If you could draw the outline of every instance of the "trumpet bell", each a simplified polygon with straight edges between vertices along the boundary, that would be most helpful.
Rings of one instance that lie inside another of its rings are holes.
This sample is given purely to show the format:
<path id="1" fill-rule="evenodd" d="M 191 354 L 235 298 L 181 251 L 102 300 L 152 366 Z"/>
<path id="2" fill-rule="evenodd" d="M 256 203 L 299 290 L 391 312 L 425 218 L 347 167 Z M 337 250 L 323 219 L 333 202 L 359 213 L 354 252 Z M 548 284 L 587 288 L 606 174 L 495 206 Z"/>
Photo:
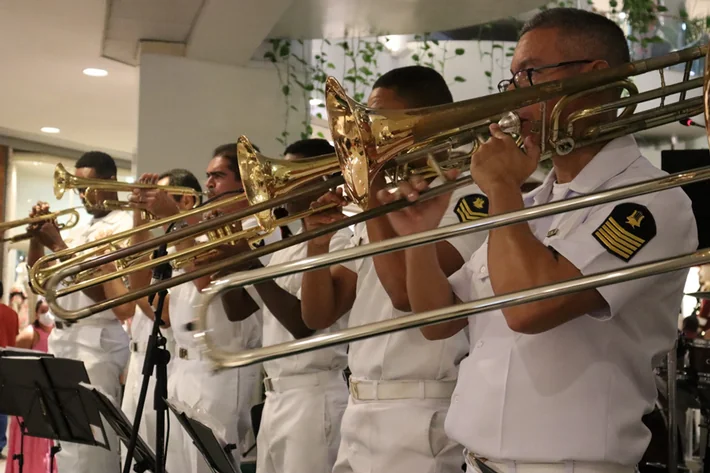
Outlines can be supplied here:
<path id="1" fill-rule="evenodd" d="M 55 168 L 54 175 L 54 195 L 57 200 L 61 200 L 67 188 L 72 176 L 64 167 L 61 163 L 58 163 Z"/>
<path id="2" fill-rule="evenodd" d="M 340 164 L 336 155 L 327 155 L 295 161 L 269 158 L 257 152 L 246 136 L 240 136 L 237 142 L 237 153 L 240 172 L 246 195 L 250 205 L 266 202 L 295 189 L 320 177 L 331 175 L 340 171 Z M 255 214 L 261 228 L 267 231 L 273 229 L 274 220 L 273 213 L 269 210 Z"/>

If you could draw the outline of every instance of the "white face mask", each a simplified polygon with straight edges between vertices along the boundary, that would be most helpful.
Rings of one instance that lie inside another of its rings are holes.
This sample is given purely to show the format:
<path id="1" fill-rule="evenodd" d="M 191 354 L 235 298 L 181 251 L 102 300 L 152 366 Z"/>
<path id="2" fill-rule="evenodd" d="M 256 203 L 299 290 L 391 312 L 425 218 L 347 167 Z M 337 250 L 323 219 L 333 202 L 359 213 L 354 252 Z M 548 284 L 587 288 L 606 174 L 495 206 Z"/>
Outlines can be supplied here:
<path id="1" fill-rule="evenodd" d="M 54 316 L 48 312 L 45 312 L 38 315 L 38 319 L 41 324 L 45 326 L 49 326 L 50 327 L 54 325 Z"/>

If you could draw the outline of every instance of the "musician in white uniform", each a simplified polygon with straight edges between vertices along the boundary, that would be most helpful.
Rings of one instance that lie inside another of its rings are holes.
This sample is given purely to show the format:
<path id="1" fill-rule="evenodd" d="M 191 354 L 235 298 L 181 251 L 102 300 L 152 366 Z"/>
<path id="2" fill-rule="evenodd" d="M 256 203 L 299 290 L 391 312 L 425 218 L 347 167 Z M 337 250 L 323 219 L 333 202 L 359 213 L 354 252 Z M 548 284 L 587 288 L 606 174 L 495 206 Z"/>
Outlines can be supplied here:
<path id="1" fill-rule="evenodd" d="M 121 408 L 131 421 L 135 418 L 141 388 L 143 381 L 143 367 L 155 317 L 153 308 L 149 304 L 148 297 L 138 301 L 136 312 L 132 320 L 130 332 L 131 337 L 130 346 L 131 355 L 122 404 Z M 156 429 L 156 413 L 154 409 L 154 393 L 157 374 L 153 370 L 153 375 L 150 377 L 139 430 L 139 434 L 151 447 L 155 449 Z M 183 169 L 174 169 L 160 175 L 144 175 L 139 179 L 139 183 L 154 184 L 161 186 L 177 186 L 193 188 L 198 194 L 202 192 L 199 182 L 191 172 Z M 166 199 L 162 204 L 176 207 L 180 211 L 190 210 L 200 202 L 198 197 L 187 195 L 173 195 L 172 200 Z M 160 330 L 172 359 L 175 355 L 174 350 L 174 342 L 168 314 L 164 313 L 160 315 L 163 324 Z M 152 271 L 148 270 L 143 272 L 132 272 L 129 277 L 132 291 L 151 283 Z M 134 211 L 134 226 L 139 226 L 148 222 L 142 212 Z M 134 234 L 132 244 L 136 244 L 150 237 L 150 231 Z M 122 449 L 122 463 L 125 462 L 126 449 Z M 157 306 L 158 297 L 154 301 L 154 307 Z M 140 196 L 140 191 L 136 190 L 135 195 Z M 168 363 L 168 371 L 172 364 Z"/>
<path id="2" fill-rule="evenodd" d="M 449 340 L 429 342 L 417 331 L 405 331 L 352 343 L 349 348 L 349 367 L 351 371 L 349 403 L 342 421 L 341 442 L 334 473 L 357 472 L 405 472 L 460 471 L 463 462 L 460 456 L 461 447 L 445 436 L 443 424 L 457 376 L 459 362 L 466 354 L 468 342 L 464 332 Z M 307 326 L 318 330 L 329 327 L 350 309 L 349 327 L 401 317 L 410 311 L 405 281 L 405 264 L 402 252 L 396 252 L 328 268 L 304 273 L 302 291 L 302 314 Z M 368 107 L 386 109 L 401 109 L 439 105 L 452 102 L 452 96 L 443 78 L 431 68 L 414 66 L 392 70 L 378 79 L 368 100 Z M 487 199 L 476 186 L 472 185 L 455 192 L 441 226 L 486 216 Z M 474 235 L 449 240 L 436 245 L 437 252 L 448 273 L 453 274 L 483 241 L 484 236 Z M 385 240 L 395 235 L 386 217 L 381 217 L 356 226 L 352 246 Z M 308 256 L 329 252 L 329 235 L 309 240 Z M 326 211 L 306 220 L 309 228 L 343 216 L 338 212 Z M 340 194 L 331 193 L 320 198 L 319 203 L 342 202 Z M 373 192 L 384 187 L 384 179 L 380 175 L 373 184 Z M 371 195 L 370 206 L 378 205 L 377 199 Z"/>
<path id="3" fill-rule="evenodd" d="M 420 329 L 430 339 L 445 339 L 468 327 L 471 335 L 470 354 L 463 362 L 445 428 L 450 437 L 464 445 L 469 472 L 632 472 L 649 444 L 651 435 L 641 417 L 652 410 L 657 393 L 652 368 L 672 347 L 677 334 L 677 315 L 688 270 L 682 270 L 484 313 Z M 430 247 L 406 249 L 408 294 L 414 311 L 419 312 L 559 282 L 693 252 L 699 243 L 690 200 L 681 188 L 676 188 L 491 230 L 489 238 L 460 271 L 447 279 Z M 495 125 L 490 126 L 493 136 L 472 156 L 471 174 L 490 199 L 491 216 L 667 175 L 643 157 L 632 135 L 553 157 L 554 168 L 540 187 L 522 197 L 517 189 L 535 169 L 540 155 L 539 138 L 530 128 L 531 122 L 542 120 L 539 104 L 522 109 L 526 154 Z M 526 24 L 511 63 L 512 81 L 503 82 L 502 88 L 525 86 L 574 76 L 589 71 L 618 66 L 630 60 L 625 35 L 613 22 L 595 13 L 571 9 L 552 9 L 538 14 Z M 446 203 L 433 200 L 388 216 L 401 235 L 436 228 Z M 617 92 L 604 92 L 583 101 L 585 106 L 601 105 L 619 97 Z M 416 200 L 412 186 L 405 182 L 400 192 Z M 589 120 L 614 120 L 614 114 Z M 392 199 L 387 195 L 378 195 L 384 202 Z M 556 100 L 547 103 L 549 113 Z"/>
<path id="4" fill-rule="evenodd" d="M 320 473 L 330 473 L 335 462 L 340 440 L 340 425 L 349 394 L 343 372 L 347 364 L 347 346 L 340 346 L 279 359 L 263 363 L 267 377 L 264 381 L 266 396 L 257 442 L 257 472 L 262 473 L 280 473 L 286 471 Z M 299 273 L 252 286 L 264 302 L 263 327 L 263 346 L 269 346 L 309 336 L 315 333 L 302 321 L 300 297 L 302 273 Z M 334 153 L 334 148 L 324 139 L 308 139 L 293 143 L 286 148 L 284 160 L 295 161 Z M 307 244 L 301 243 L 274 253 L 268 266 L 302 259 L 306 256 Z M 330 251 L 343 250 L 349 243 L 353 233 L 348 228 L 335 233 L 330 243 Z M 289 202 L 286 207 L 289 216 L 294 216 L 308 209 L 317 194 Z M 285 231 L 295 236 L 303 231 L 302 221 L 298 220 L 289 224 Z M 346 318 L 342 318 L 332 329 L 343 328 L 346 324 Z M 244 319 L 250 315 L 245 311 L 237 316 Z M 262 266 L 257 262 L 253 268 Z"/>
<path id="5" fill-rule="evenodd" d="M 119 378 L 129 358 L 128 336 L 120 323 L 133 315 L 136 304 L 130 303 L 93 315 L 72 325 L 58 319 L 48 341 L 50 353 L 58 357 L 76 359 L 84 362 L 91 383 L 110 396 L 116 403 L 120 404 L 121 387 Z M 91 216 L 89 223 L 81 223 L 70 231 L 65 240 L 61 236 L 54 221 L 30 227 L 33 234 L 30 244 L 28 261 L 31 266 L 43 255 L 45 246 L 54 252 L 95 240 L 104 236 L 129 230 L 133 225 L 131 212 L 99 210 L 89 204 L 107 200 L 117 200 L 116 192 L 97 192 L 88 196 L 84 195 L 84 189 L 79 189 L 81 198 Z M 62 449 L 56 456 L 58 469 L 61 473 L 73 473 L 116 472 L 120 471 L 117 439 L 113 430 L 105 424 L 105 428 L 111 447 L 110 451 L 103 448 L 63 442 Z M 114 160 L 106 153 L 94 151 L 84 154 L 76 163 L 76 175 L 83 178 L 116 180 L 117 169 Z M 105 291 L 101 285 L 59 299 L 63 307 L 74 310 L 89 306 L 106 298 Z M 49 211 L 49 206 L 41 201 L 33 209 L 31 216 L 39 215 Z"/>
<path id="6" fill-rule="evenodd" d="M 176 353 L 168 382 L 168 398 L 183 403 L 208 415 L 214 420 L 217 433 L 229 444 L 240 445 L 239 419 L 247 415 L 251 407 L 248 394 L 254 391 L 253 384 L 257 382 L 253 372 L 240 373 L 237 369 L 213 373 L 211 363 L 201 352 L 187 325 L 193 321 L 202 298 L 200 292 L 212 279 L 208 276 L 172 288 L 165 304 L 173 332 Z M 240 322 L 231 316 L 233 307 L 245 308 L 252 313 L 260 312 L 260 301 L 248 294 L 246 290 L 238 289 L 227 292 L 209 306 L 209 322 L 212 334 L 220 348 L 237 351 L 259 346 L 261 327 L 259 314 Z M 218 148 L 208 166 L 206 186 L 210 200 L 244 193 L 236 158 L 236 143 Z M 172 473 L 205 473 L 211 471 L 185 431 L 180 427 L 176 418 L 170 415 L 171 428 L 168 448 L 166 469 Z M 149 190 L 133 194 L 131 201 L 161 218 L 178 212 L 174 206 L 164 205 L 170 198 L 162 191 Z M 243 240 L 233 247 L 221 249 L 218 254 L 187 265 L 183 271 L 190 271 L 198 265 L 223 259 L 229 255 L 248 250 Z M 245 200 L 220 210 L 224 213 L 234 212 L 246 207 L 249 203 Z M 193 224 L 201 219 L 197 216 L 184 219 L 186 224 Z M 241 453 L 238 448 L 232 454 L 238 466 Z M 243 222 L 244 228 L 256 224 L 252 222 Z M 177 246 L 178 251 L 187 246 L 181 244 Z M 175 228 L 183 227 L 179 222 Z"/>

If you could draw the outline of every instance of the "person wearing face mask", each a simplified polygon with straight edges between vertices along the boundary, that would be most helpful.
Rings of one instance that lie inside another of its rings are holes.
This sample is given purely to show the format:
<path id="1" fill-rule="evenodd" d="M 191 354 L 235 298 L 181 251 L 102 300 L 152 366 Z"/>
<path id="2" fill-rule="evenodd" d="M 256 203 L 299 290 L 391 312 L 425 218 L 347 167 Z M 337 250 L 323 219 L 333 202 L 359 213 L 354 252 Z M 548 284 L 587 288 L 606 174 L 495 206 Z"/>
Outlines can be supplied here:
<path id="1" fill-rule="evenodd" d="M 173 361 L 168 383 L 168 398 L 200 411 L 211 417 L 218 431 L 224 433 L 223 440 L 238 447 L 233 456 L 237 466 L 245 449 L 244 439 L 250 429 L 250 410 L 261 366 L 213 373 L 211 363 L 201 352 L 193 333 L 187 326 L 194 319 L 196 308 L 201 304 L 202 296 L 200 292 L 213 280 L 210 275 L 172 288 L 165 301 L 163 317 L 169 319 L 174 336 L 176 357 Z M 224 292 L 221 298 L 214 299 L 208 309 L 209 325 L 218 344 L 224 349 L 235 351 L 258 347 L 261 342 L 261 310 L 264 304 L 255 289 L 239 289 Z M 237 163 L 236 142 L 217 147 L 207 167 L 206 187 L 210 201 L 243 194 L 243 184 Z M 172 428 L 169 437 L 166 469 L 172 473 L 205 473 L 211 471 L 187 434 L 181 428 Z M 159 218 L 170 216 L 180 212 L 174 201 L 162 190 L 136 190 L 128 199 L 135 207 L 147 210 Z M 246 241 L 242 240 L 233 245 L 224 245 L 210 256 L 203 256 L 178 270 L 173 270 L 173 275 L 191 271 L 200 266 L 251 250 Z M 232 213 L 245 208 L 250 204 L 245 200 L 219 209 L 221 213 Z M 252 218 L 233 224 L 233 232 L 256 225 L 256 220 Z M 201 235 L 193 240 L 176 245 L 176 250 L 182 250 L 207 239 Z M 176 229 L 199 222 L 200 215 L 183 219 L 175 225 Z M 265 239 L 267 244 L 278 241 L 280 232 L 276 231 Z M 239 320 L 232 315 L 246 311 L 250 316 L 245 320 Z M 171 414 L 171 425 L 179 426 L 177 419 Z M 151 175 L 143 175 L 141 179 L 149 179 Z M 260 261 L 267 265 L 268 257 Z"/>
<path id="2" fill-rule="evenodd" d="M 444 340 L 470 328 L 469 356 L 463 361 L 446 422 L 446 434 L 466 447 L 465 456 L 469 471 L 486 472 L 634 473 L 652 438 L 642 418 L 653 410 L 657 395 L 653 369 L 673 347 L 678 335 L 678 315 L 688 270 L 684 269 L 478 314 L 419 329 L 430 340 Z M 675 188 L 490 230 L 487 241 L 455 275 L 446 275 L 430 246 L 406 249 L 408 297 L 415 312 L 434 310 L 465 302 L 508 294 L 689 253 L 698 248 L 698 232 L 690 200 L 682 189 Z M 643 157 L 633 136 L 629 135 L 553 157 L 553 168 L 540 187 L 521 197 L 519 187 L 535 170 L 540 156 L 539 127 L 530 126 L 537 121 L 549 126 L 551 111 L 559 99 L 552 99 L 544 108 L 534 104 L 518 111 L 524 124 L 525 153 L 496 125 L 490 125 L 491 136 L 471 157 L 470 174 L 488 197 L 490 215 L 497 215 L 668 175 Z M 570 8 L 553 8 L 537 14 L 523 28 L 511 62 L 512 79 L 502 82 L 501 90 L 521 88 L 629 63 L 628 41 L 623 32 L 612 20 L 593 12 Z M 422 202 L 387 216 L 399 235 L 407 235 L 436 228 L 446 205 L 446 197 Z M 619 97 L 619 90 L 607 90 L 570 103 L 565 109 L 569 114 L 581 107 L 600 106 Z M 414 202 L 427 185 L 415 180 L 400 184 L 400 193 Z M 616 119 L 616 111 L 606 116 L 593 116 L 586 125 L 596 125 Z M 384 203 L 394 200 L 382 191 L 377 196 Z"/>
<path id="3" fill-rule="evenodd" d="M 72 324 L 57 320 L 48 341 L 49 352 L 58 357 L 83 361 L 91 384 L 98 387 L 118 404 L 120 403 L 121 387 L 120 377 L 129 358 L 129 339 L 121 323 L 134 315 L 136 303 L 129 303 L 98 313 Z M 79 224 L 62 237 L 55 221 L 46 221 L 32 225 L 28 229 L 31 234 L 28 263 L 32 267 L 44 254 L 45 248 L 55 252 L 75 247 L 100 238 L 105 235 L 119 233 L 130 229 L 133 224 L 131 211 L 109 211 L 96 204 L 105 200 L 117 200 L 116 191 L 99 191 L 86 194 L 86 189 L 76 189 L 91 218 L 89 222 Z M 96 471 L 111 473 L 120 471 L 120 460 L 117 435 L 107 424 L 105 428 L 111 450 L 96 446 L 65 443 L 56 457 L 58 468 L 61 473 L 92 473 Z M 78 177 L 115 181 L 117 174 L 116 164 L 111 156 L 98 150 L 83 154 L 75 165 L 75 172 Z M 60 303 L 69 310 L 77 310 L 107 299 L 103 285 L 97 285 L 61 298 Z M 40 201 L 31 211 L 30 218 L 50 212 L 49 205 Z"/>
<path id="4" fill-rule="evenodd" d="M 50 461 L 50 451 L 54 441 L 49 439 L 25 436 L 22 446 L 21 443 L 22 437 L 20 423 L 17 417 L 11 418 L 8 448 L 8 460 L 6 464 L 5 473 L 19 473 L 19 466 L 17 461 L 13 460 L 15 454 L 23 453 L 23 473 L 45 473 L 49 471 Z M 54 327 L 54 318 L 49 311 L 49 307 L 43 298 L 36 302 L 35 315 L 35 321 L 24 329 L 16 338 L 16 347 L 44 352 L 48 352 L 48 338 Z M 57 467 L 55 463 L 53 473 L 57 473 Z"/>

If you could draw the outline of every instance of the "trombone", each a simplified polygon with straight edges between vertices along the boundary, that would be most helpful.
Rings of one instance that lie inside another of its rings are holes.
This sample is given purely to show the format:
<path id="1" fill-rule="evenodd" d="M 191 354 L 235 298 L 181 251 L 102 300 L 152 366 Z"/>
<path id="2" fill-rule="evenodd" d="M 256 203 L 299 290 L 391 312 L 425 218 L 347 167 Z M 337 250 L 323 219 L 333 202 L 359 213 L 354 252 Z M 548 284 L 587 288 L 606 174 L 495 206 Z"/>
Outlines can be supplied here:
<path id="1" fill-rule="evenodd" d="M 276 223 L 270 210 L 276 201 L 284 204 L 293 198 L 310 195 L 314 189 L 307 187 L 311 182 L 339 171 L 338 162 L 335 156 L 316 157 L 296 162 L 270 159 L 257 152 L 246 137 L 240 137 L 238 144 L 239 162 L 245 193 L 212 201 L 172 216 L 151 221 L 135 228 L 69 249 L 47 255 L 39 259 L 30 270 L 30 279 L 33 289 L 42 295 L 54 291 L 56 287 L 44 287 L 54 273 L 81 264 L 92 264 L 99 259 L 112 258 L 88 269 L 93 269 L 110 262 L 116 262 L 120 270 L 93 278 L 97 271 L 82 271 L 67 278 L 72 284 L 61 290 L 75 292 L 134 272 L 153 268 L 169 260 L 164 257 L 137 263 L 164 243 L 173 244 L 201 234 L 207 234 L 211 241 L 168 256 L 176 259 L 176 266 L 184 265 L 199 250 L 209 251 L 223 244 L 229 244 L 247 235 L 233 231 L 231 225 L 235 222 L 255 215 L 260 229 L 265 232 L 273 231 Z M 139 233 L 175 223 L 183 219 L 245 201 L 252 203 L 252 207 L 230 214 L 223 215 L 130 247 L 130 251 L 120 250 L 89 260 L 109 248 L 115 249 L 115 245 Z M 61 196 L 66 188 L 80 188 L 84 185 L 92 185 L 96 188 L 104 183 L 87 182 L 58 168 L 55 174 L 55 194 Z M 342 177 L 334 177 L 316 185 L 316 190 L 338 186 L 342 181 Z M 112 186 L 134 186 L 130 184 L 110 182 L 111 190 L 117 190 Z M 262 238 L 252 231 L 251 236 L 257 240 Z M 158 188 L 151 185 L 141 185 L 150 188 Z M 166 186 L 168 192 L 174 191 Z"/>
<path id="2" fill-rule="evenodd" d="M 386 165 L 410 162 L 433 153 L 450 150 L 468 143 L 476 143 L 491 122 L 507 118 L 513 110 L 558 97 L 567 97 L 571 100 L 583 95 L 613 88 L 627 88 L 631 96 L 571 115 L 567 124 L 561 122 L 561 109 L 553 110 L 555 128 L 545 140 L 551 148 L 547 153 L 564 154 L 572 149 L 604 141 L 702 113 L 704 108 L 703 97 L 685 98 L 687 90 L 704 85 L 703 78 L 688 80 L 692 62 L 706 55 L 707 46 L 690 48 L 663 56 L 634 62 L 565 79 L 442 106 L 411 110 L 385 111 L 368 109 L 347 97 L 335 79 L 329 77 L 326 87 L 326 107 L 344 183 L 349 196 L 362 207 L 367 203 L 371 178 Z M 370 209 L 343 220 L 240 255 L 235 256 L 112 299 L 75 311 L 66 311 L 56 302 L 59 297 L 76 291 L 73 287 L 57 290 L 56 286 L 65 277 L 223 224 L 219 218 L 184 229 L 58 272 L 48 281 L 48 302 L 56 315 L 67 320 L 77 320 L 218 271 L 369 219 L 412 204 L 405 201 L 397 201 L 390 204 Z M 686 62 L 684 80 L 668 87 L 663 80 L 661 88 L 637 94 L 628 81 L 629 77 L 656 70 Z M 619 119 L 587 129 L 577 129 L 579 119 L 592 115 L 604 114 L 620 108 L 625 109 Z M 244 213 L 256 213 L 281 205 L 288 200 L 306 195 L 305 188 L 253 206 Z M 421 198 L 450 193 L 453 189 L 471 184 L 471 177 L 463 177 L 425 192 Z M 661 107 L 638 113 L 633 113 L 637 103 L 662 98 Z M 670 94 L 680 94 L 679 102 L 668 105 L 662 100 Z"/>
<path id="3" fill-rule="evenodd" d="M 58 229 L 61 231 L 75 227 L 78 223 L 80 216 L 77 209 L 84 207 L 74 207 L 47 214 L 29 218 L 0 223 L 0 235 L 9 229 L 56 219 L 63 216 L 68 215 L 69 217 L 67 221 L 63 223 L 57 223 Z M 13 243 L 25 240 L 33 237 L 29 231 L 21 234 L 6 238 L 3 238 L 0 242 L 8 242 Z"/>

